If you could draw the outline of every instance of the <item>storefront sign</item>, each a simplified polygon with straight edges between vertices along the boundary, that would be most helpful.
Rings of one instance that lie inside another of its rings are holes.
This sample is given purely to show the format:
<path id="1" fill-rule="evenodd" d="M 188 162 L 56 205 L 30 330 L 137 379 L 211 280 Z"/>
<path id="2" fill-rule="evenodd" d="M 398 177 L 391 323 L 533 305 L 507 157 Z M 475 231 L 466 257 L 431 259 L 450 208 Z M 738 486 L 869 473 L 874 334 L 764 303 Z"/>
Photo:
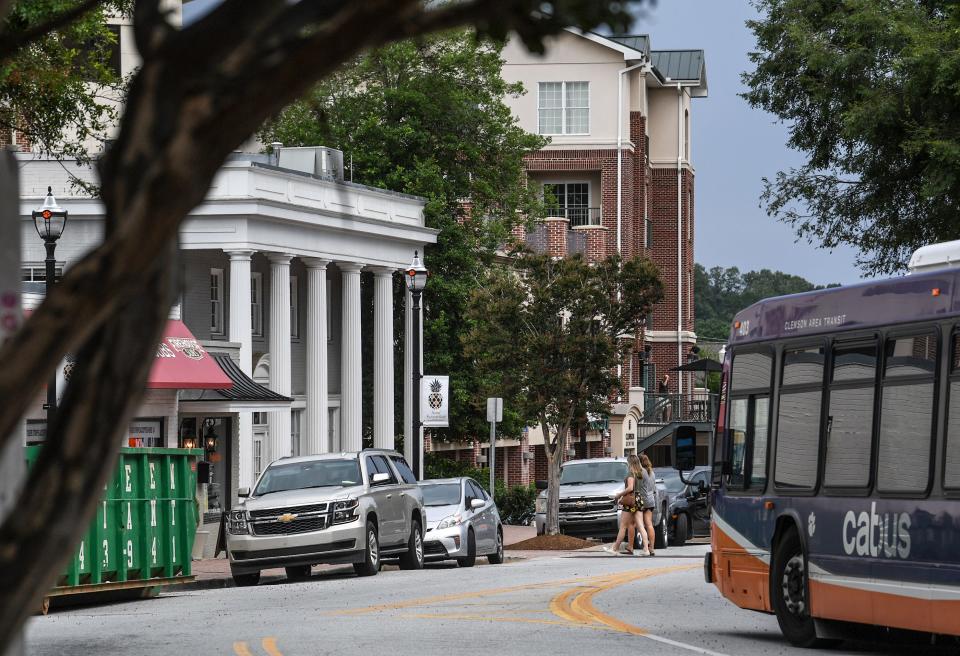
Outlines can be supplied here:
<path id="1" fill-rule="evenodd" d="M 421 419 L 423 427 L 448 427 L 449 423 L 448 412 L 449 390 L 449 376 L 442 376 L 424 375 L 421 380 L 421 389 L 420 393 L 421 405 Z"/>
<path id="2" fill-rule="evenodd" d="M 162 429 L 163 424 L 161 419 L 135 419 L 130 425 L 128 432 L 128 446 L 133 447 L 164 447 L 164 442 Z"/>

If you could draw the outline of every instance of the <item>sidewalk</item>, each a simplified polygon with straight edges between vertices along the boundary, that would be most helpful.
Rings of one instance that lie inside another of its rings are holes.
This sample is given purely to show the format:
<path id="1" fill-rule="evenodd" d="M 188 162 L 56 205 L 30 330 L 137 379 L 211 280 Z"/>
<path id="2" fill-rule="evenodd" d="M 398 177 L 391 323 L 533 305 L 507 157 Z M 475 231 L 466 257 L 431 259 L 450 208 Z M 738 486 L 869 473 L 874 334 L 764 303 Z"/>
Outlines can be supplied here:
<path id="1" fill-rule="evenodd" d="M 192 570 L 195 580 L 191 582 L 166 586 L 165 591 L 214 589 L 235 587 L 230 571 L 229 562 L 222 553 L 220 558 L 201 559 L 192 561 Z M 504 542 L 507 546 L 527 539 L 536 535 L 535 527 L 504 525 Z M 317 565 L 312 568 L 312 576 L 323 575 L 353 574 L 352 565 Z M 505 562 L 509 562 L 545 556 L 556 555 L 561 552 L 519 551 L 512 551 L 505 554 Z M 287 579 L 282 568 L 262 570 L 260 583 L 276 582 Z M 386 564 L 382 566 L 384 570 L 398 569 L 396 565 Z M 487 565 L 486 558 L 477 558 L 477 565 Z"/>

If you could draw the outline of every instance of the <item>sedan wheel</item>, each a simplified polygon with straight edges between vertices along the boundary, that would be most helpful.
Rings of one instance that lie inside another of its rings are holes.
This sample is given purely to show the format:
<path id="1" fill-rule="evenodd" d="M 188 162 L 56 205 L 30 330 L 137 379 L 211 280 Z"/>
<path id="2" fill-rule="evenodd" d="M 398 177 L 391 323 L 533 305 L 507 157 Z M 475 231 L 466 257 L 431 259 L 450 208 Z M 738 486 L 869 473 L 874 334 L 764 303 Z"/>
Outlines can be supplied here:
<path id="1" fill-rule="evenodd" d="M 504 549 L 502 528 L 498 528 L 496 540 L 496 550 L 494 553 L 487 556 L 489 564 L 501 564 L 504 560 Z"/>

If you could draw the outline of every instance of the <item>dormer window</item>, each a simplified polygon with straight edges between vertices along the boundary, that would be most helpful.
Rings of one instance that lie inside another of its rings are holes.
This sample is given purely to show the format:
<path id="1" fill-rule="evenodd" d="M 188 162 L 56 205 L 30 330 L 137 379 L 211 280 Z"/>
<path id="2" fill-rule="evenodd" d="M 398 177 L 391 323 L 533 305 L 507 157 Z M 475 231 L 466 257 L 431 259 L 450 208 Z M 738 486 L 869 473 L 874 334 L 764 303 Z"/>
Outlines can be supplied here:
<path id="1" fill-rule="evenodd" d="M 573 82 L 540 82 L 538 92 L 538 132 L 545 135 L 562 134 L 576 134 L 585 135 L 590 133 L 589 106 L 589 83 L 584 81 Z"/>

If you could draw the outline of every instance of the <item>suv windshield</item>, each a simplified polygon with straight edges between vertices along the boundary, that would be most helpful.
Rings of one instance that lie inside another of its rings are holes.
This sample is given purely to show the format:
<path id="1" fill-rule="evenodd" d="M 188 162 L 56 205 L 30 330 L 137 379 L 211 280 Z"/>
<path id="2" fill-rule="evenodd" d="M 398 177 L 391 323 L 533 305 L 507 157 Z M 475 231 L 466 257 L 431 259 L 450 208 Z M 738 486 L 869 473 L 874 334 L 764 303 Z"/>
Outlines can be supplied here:
<path id="1" fill-rule="evenodd" d="M 423 495 L 423 506 L 442 506 L 459 504 L 461 497 L 461 485 L 458 483 L 448 483 L 444 484 L 438 484 L 424 485 L 421 487 Z"/>
<path id="2" fill-rule="evenodd" d="M 271 493 L 305 488 L 350 486 L 359 484 L 361 478 L 358 459 L 330 459 L 288 463 L 280 463 L 269 466 L 254 491 L 253 497 Z"/>
<path id="3" fill-rule="evenodd" d="M 561 467 L 560 485 L 571 485 L 613 482 L 622 482 L 627 474 L 627 462 L 608 462 L 593 462 L 570 464 Z"/>

